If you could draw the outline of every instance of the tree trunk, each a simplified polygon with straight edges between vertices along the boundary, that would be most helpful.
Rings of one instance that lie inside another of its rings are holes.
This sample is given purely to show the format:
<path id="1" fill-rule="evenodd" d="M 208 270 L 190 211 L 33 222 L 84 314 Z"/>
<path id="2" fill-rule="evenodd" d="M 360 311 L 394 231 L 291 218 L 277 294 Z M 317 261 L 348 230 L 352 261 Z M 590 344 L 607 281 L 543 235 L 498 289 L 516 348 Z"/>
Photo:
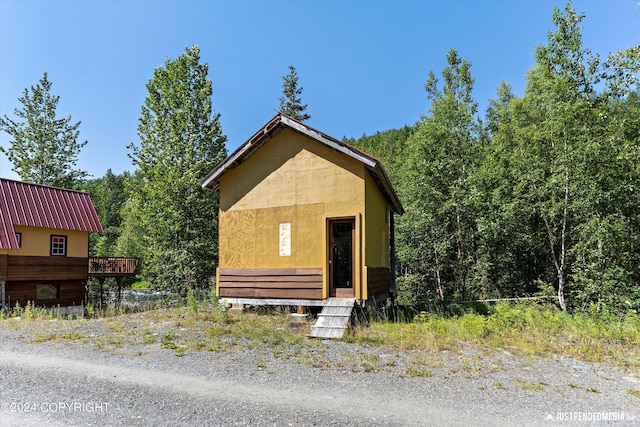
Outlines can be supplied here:
<path id="1" fill-rule="evenodd" d="M 559 304 L 563 311 L 566 311 L 566 304 L 564 298 L 564 276 L 561 270 L 558 274 L 558 300 Z"/>
<path id="2" fill-rule="evenodd" d="M 434 242 L 434 249 L 435 269 L 434 274 L 436 281 L 436 290 L 441 300 L 444 300 L 444 296 L 441 282 L 440 269 L 439 261 L 436 244 Z"/>
<path id="3" fill-rule="evenodd" d="M 461 295 L 463 300 L 467 300 L 467 278 L 468 266 L 466 261 L 466 257 L 463 239 L 463 232 L 461 222 L 459 206 L 455 197 L 454 197 L 456 212 L 456 226 L 457 230 L 456 234 L 457 238 L 457 242 L 458 256 L 460 264 L 461 272 Z"/>

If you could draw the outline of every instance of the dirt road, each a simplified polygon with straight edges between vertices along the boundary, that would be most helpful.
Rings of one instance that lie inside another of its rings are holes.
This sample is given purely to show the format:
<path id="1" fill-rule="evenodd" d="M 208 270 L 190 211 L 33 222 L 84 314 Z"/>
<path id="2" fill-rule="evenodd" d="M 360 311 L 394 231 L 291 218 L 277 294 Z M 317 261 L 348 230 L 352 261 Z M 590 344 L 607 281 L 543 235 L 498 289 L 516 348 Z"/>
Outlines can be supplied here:
<path id="1" fill-rule="evenodd" d="M 30 343 L 16 331 L 0 328 L 3 345 L 0 351 L 0 426 L 71 425 L 256 425 L 260 426 L 283 425 L 448 425 L 452 426 L 545 425 L 638 425 L 640 418 L 640 398 L 628 393 L 628 389 L 640 386 L 636 377 L 626 372 L 567 359 L 533 359 L 524 361 L 509 355 L 501 355 L 500 369 L 490 368 L 498 364 L 484 360 L 484 367 L 465 369 L 469 360 L 479 360 L 478 355 L 438 355 L 438 363 L 423 377 L 402 375 L 396 368 L 403 355 L 377 355 L 393 369 L 368 373 L 349 368 L 322 369 L 287 360 L 271 358 L 259 349 L 228 353 L 190 352 L 179 358 L 173 351 L 155 345 L 106 351 L 84 344 L 57 342 Z M 325 351 L 327 358 L 344 357 L 346 344 L 340 343 L 338 351 Z"/>

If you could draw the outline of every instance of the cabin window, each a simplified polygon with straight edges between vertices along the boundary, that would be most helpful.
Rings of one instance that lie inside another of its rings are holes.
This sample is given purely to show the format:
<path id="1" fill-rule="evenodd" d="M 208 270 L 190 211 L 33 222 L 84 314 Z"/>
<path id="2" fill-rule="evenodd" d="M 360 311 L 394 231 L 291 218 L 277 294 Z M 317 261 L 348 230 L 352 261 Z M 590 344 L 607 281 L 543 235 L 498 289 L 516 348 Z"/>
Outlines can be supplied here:
<path id="1" fill-rule="evenodd" d="M 36 287 L 36 299 L 40 300 L 49 299 L 55 299 L 59 297 L 59 284 L 37 284 Z"/>
<path id="2" fill-rule="evenodd" d="M 51 256 L 66 256 L 66 247 L 67 237 L 65 236 L 51 235 Z"/>
<path id="3" fill-rule="evenodd" d="M 20 232 L 16 232 L 16 236 L 18 244 L 18 247 L 21 248 L 22 244 L 22 233 Z"/>

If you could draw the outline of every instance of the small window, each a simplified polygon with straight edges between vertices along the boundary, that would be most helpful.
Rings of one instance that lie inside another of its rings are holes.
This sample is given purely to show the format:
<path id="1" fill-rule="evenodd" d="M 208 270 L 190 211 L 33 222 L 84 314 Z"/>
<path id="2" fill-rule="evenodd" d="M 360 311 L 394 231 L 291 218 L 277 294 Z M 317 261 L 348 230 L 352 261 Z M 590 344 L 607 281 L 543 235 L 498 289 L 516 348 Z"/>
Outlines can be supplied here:
<path id="1" fill-rule="evenodd" d="M 59 284 L 37 284 L 36 287 L 36 299 L 40 300 L 49 299 L 55 299 L 59 297 Z"/>
<path id="2" fill-rule="evenodd" d="M 18 247 L 21 248 L 22 244 L 22 233 L 20 232 L 16 232 L 16 236 L 18 244 Z"/>
<path id="3" fill-rule="evenodd" d="M 51 238 L 51 256 L 66 256 L 66 236 L 62 236 L 52 235 Z"/>

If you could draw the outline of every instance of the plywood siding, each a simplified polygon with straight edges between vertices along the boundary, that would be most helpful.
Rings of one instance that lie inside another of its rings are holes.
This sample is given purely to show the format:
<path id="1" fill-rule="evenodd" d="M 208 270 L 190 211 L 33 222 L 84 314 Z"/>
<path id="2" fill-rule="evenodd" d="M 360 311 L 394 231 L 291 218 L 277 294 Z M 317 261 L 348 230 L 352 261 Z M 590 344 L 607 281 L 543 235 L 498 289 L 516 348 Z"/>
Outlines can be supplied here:
<path id="1" fill-rule="evenodd" d="M 326 238 L 325 227 L 326 217 L 353 217 L 364 212 L 365 170 L 363 164 L 290 130 L 284 130 L 236 168 L 229 171 L 221 178 L 220 189 L 219 240 L 219 267 L 224 268 L 312 268 L 326 263 L 326 257 L 324 246 Z M 280 223 L 291 223 L 290 255 L 282 257 L 279 244 Z"/>
<path id="2" fill-rule="evenodd" d="M 365 180 L 366 184 L 365 237 L 365 265 L 372 267 L 389 267 L 390 259 L 389 220 L 389 205 L 382 193 L 371 177 L 368 174 Z"/>
<path id="3" fill-rule="evenodd" d="M 363 164 L 316 142 L 291 130 L 284 130 L 235 169 L 230 170 L 221 178 L 220 189 L 220 207 L 222 211 L 255 209 L 321 203 L 323 204 L 357 206 L 359 212 L 364 208 L 364 182 L 365 170 Z"/>
<path id="4" fill-rule="evenodd" d="M 45 256 L 41 257 L 33 256 L 9 256 L 7 259 L 7 280 L 11 281 L 50 280 L 87 280 L 88 274 L 88 258 L 62 257 Z"/>
<path id="5" fill-rule="evenodd" d="M 221 211 L 219 218 L 219 265 L 238 268 L 255 267 L 256 263 L 256 237 L 255 233 L 256 227 L 256 210 L 245 210 L 243 211 L 225 212 Z"/>
<path id="6" fill-rule="evenodd" d="M 218 296 L 233 298 L 267 298 L 290 299 L 322 299 L 322 268 L 267 268 L 253 269 L 219 268 L 218 273 Z"/>

